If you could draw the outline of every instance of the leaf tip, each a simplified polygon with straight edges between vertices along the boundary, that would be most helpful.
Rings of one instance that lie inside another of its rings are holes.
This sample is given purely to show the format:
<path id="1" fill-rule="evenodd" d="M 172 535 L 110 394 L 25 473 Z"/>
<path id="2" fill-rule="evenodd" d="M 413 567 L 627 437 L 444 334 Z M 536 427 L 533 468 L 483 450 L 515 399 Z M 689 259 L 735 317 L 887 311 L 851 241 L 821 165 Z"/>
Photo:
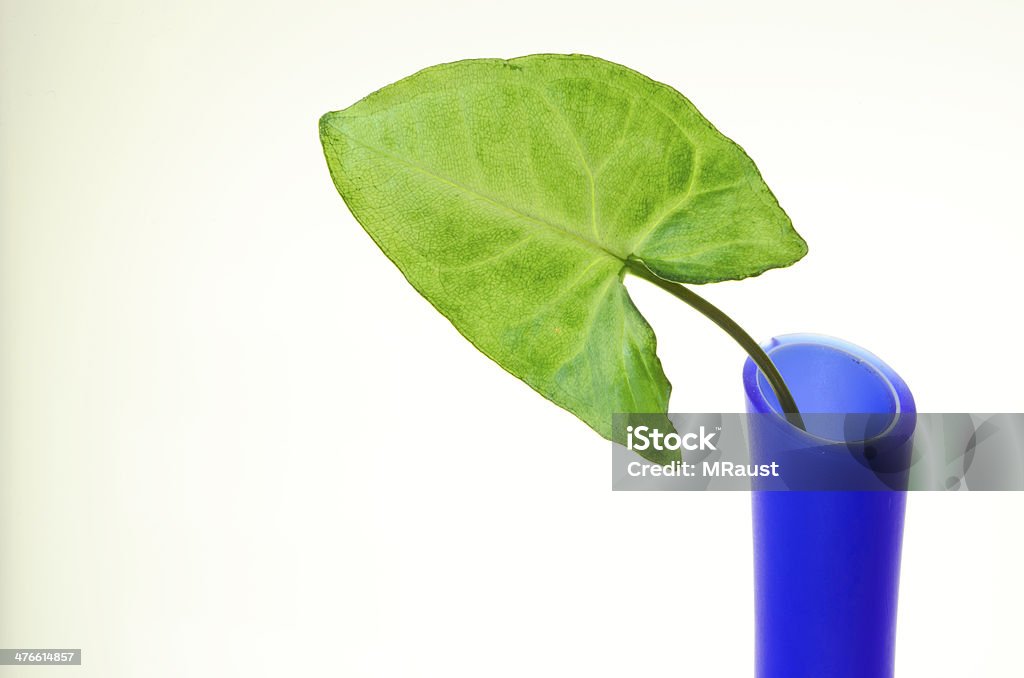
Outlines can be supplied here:
<path id="1" fill-rule="evenodd" d="M 806 241 L 794 228 L 790 227 L 790 237 L 788 240 L 790 244 L 790 266 L 804 258 L 809 253 L 809 247 Z"/>
<path id="2" fill-rule="evenodd" d="M 334 113 L 335 112 L 328 112 L 319 117 L 318 124 L 319 136 L 322 141 L 329 135 L 330 124 L 330 120 Z"/>

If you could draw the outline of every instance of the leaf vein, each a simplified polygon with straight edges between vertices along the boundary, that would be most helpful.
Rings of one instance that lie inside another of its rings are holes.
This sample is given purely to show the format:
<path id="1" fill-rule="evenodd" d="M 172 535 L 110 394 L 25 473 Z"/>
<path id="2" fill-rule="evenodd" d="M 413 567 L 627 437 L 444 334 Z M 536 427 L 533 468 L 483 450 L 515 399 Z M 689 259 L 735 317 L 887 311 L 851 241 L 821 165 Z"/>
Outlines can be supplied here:
<path id="1" fill-rule="evenodd" d="M 607 249 L 602 245 L 556 224 L 527 213 L 479 190 L 461 183 L 449 177 L 444 176 L 431 169 L 410 161 L 359 139 L 332 123 L 329 123 L 334 130 L 358 145 L 385 158 L 392 160 L 426 176 L 448 185 L 460 191 L 474 196 L 498 208 L 514 215 L 522 219 L 548 228 L 564 236 L 583 244 L 599 253 L 619 261 L 624 262 L 623 257 Z"/>
<path id="2" fill-rule="evenodd" d="M 561 122 L 574 144 L 585 172 L 588 178 L 590 190 L 590 201 L 591 231 L 595 238 L 600 239 L 602 235 L 598 232 L 596 210 L 596 188 L 595 175 L 591 168 L 578 136 L 572 127 L 568 118 L 563 111 L 552 102 L 541 88 L 532 88 L 540 97 L 545 104 Z"/>

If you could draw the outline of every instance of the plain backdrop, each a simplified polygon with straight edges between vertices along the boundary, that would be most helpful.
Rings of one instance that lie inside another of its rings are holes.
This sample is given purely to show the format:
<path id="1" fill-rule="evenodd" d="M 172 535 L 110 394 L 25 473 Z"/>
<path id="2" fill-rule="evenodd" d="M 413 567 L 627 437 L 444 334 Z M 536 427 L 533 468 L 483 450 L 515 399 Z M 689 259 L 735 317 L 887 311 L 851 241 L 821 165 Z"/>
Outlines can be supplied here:
<path id="1" fill-rule="evenodd" d="M 610 444 L 479 354 L 405 282 L 345 209 L 330 182 L 317 137 L 317 119 L 425 66 L 465 58 L 582 51 L 622 63 L 679 89 L 753 157 L 811 249 L 796 267 L 700 290 L 760 339 L 799 330 L 837 335 L 878 353 L 910 383 L 922 411 L 1023 411 L 1020 308 L 1023 4 L 1016 0 L 814 2 L 388 2 L 152 2 L 1 0 L 0 42 L 0 647 L 82 647 L 82 667 L 32 668 L 31 676 L 614 676 L 750 676 L 754 659 L 749 495 L 610 492 Z M 899 616 L 898 673 L 902 676 L 1020 676 L 1023 596 L 1022 494 L 921 494 L 909 499 Z M 657 332 L 676 411 L 740 411 L 742 352 L 705 319 L 644 282 L 628 286 Z"/>

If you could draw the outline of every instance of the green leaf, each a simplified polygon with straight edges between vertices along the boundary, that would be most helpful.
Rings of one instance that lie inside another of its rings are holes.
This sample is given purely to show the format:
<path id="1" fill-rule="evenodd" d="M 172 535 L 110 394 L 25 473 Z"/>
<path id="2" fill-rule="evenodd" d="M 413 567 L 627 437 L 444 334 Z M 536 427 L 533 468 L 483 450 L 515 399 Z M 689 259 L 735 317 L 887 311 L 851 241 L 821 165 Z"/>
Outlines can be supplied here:
<path id="1" fill-rule="evenodd" d="M 641 262 L 657 275 L 673 281 L 699 283 L 742 278 L 796 262 L 807 250 L 746 153 L 714 128 L 681 93 L 620 65 L 582 55 L 536 55 L 510 60 L 469 60 L 429 68 L 380 90 L 345 110 L 326 114 L 320 121 L 320 135 L 333 181 L 354 216 L 411 283 L 482 352 L 548 398 L 610 438 L 614 412 L 666 412 L 671 388 L 656 354 L 655 334 L 632 302 L 622 282 L 629 260 Z"/>

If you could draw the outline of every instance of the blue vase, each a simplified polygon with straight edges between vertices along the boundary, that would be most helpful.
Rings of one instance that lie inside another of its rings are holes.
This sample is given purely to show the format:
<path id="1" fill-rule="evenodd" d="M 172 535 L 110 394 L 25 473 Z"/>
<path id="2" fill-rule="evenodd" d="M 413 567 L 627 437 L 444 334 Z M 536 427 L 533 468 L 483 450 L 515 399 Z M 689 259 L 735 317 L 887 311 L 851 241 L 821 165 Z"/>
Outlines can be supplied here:
<path id="1" fill-rule="evenodd" d="M 915 401 L 903 380 L 877 356 L 847 342 L 826 336 L 801 334 L 776 337 L 765 348 L 789 387 L 805 419 L 806 432 L 783 419 L 777 399 L 755 364 L 748 358 L 743 371 L 752 463 L 779 462 L 783 479 L 758 479 L 752 492 L 755 560 L 756 669 L 757 678 L 891 678 L 894 671 L 896 614 L 907 473 L 916 418 Z"/>

